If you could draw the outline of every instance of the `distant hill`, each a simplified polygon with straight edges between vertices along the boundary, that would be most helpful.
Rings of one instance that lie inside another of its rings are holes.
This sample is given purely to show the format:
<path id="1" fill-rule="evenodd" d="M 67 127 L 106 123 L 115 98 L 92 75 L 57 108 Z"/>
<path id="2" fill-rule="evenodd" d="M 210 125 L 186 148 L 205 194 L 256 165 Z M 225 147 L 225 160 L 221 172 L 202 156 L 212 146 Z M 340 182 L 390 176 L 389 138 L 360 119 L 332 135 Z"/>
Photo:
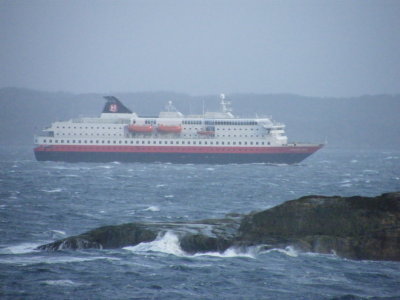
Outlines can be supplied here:
<path id="1" fill-rule="evenodd" d="M 353 148 L 400 149 L 400 95 L 383 95 L 363 96 L 355 98 L 324 98 L 308 97 L 286 94 L 233 94 L 227 96 L 232 103 L 235 115 L 244 116 L 271 116 L 276 120 L 286 124 L 286 130 L 290 141 L 322 142 L 327 139 L 330 147 Z M 52 122 L 58 120 L 65 120 L 84 115 L 95 116 L 99 115 L 104 105 L 103 94 L 76 94 L 60 92 L 45 92 L 16 88 L 2 88 L 0 92 L 0 145 L 32 145 L 34 133 L 47 126 Z M 125 104 L 140 115 L 158 115 L 159 111 L 170 101 L 183 113 L 201 113 L 203 109 L 210 111 L 219 109 L 219 99 L 217 95 L 193 96 L 170 92 L 144 92 L 142 93 L 119 93 L 113 94 Z"/>

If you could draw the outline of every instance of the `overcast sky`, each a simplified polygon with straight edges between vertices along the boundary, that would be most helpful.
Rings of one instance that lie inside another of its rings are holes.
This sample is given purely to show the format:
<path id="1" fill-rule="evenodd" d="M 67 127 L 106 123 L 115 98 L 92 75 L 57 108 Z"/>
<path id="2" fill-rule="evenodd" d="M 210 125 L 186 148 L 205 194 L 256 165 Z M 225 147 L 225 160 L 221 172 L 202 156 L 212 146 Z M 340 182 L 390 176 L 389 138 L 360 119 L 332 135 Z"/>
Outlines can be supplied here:
<path id="1" fill-rule="evenodd" d="M 369 0 L 351 1 L 309 1 L 295 0 L 291 1 L 177 0 L 148 1 L 56 0 L 0 0 L 0 87 L 16 86 L 51 91 L 84 92 L 101 92 L 172 91 L 188 93 L 194 95 L 243 92 L 264 93 L 292 93 L 309 96 L 354 96 L 385 93 L 392 94 L 400 93 L 400 1 Z"/>

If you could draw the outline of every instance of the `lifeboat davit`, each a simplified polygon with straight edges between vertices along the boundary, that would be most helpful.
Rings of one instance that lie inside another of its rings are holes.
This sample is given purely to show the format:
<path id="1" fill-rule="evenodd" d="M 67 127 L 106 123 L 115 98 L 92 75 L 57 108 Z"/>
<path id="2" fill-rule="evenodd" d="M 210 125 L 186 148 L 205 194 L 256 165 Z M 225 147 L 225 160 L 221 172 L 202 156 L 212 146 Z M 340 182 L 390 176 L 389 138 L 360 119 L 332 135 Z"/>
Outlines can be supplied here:
<path id="1" fill-rule="evenodd" d="M 203 130 L 204 131 L 200 131 L 196 132 L 200 135 L 203 135 L 208 136 L 215 135 L 215 131 L 211 131 Z"/>
<path id="2" fill-rule="evenodd" d="M 153 128 L 153 126 L 151 125 L 137 125 L 133 124 L 128 126 L 128 130 L 131 132 L 145 133 L 149 133 L 152 132 Z"/>
<path id="3" fill-rule="evenodd" d="M 180 133 L 182 131 L 182 127 L 179 125 L 158 125 L 157 129 L 159 132 L 170 133 Z"/>

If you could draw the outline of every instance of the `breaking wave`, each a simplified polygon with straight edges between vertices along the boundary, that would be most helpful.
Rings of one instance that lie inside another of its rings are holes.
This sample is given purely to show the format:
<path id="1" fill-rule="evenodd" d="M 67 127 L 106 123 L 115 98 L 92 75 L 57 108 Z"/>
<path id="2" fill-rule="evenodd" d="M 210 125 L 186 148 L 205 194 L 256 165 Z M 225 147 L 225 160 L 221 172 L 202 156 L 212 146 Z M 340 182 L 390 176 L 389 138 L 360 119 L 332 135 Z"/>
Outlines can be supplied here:
<path id="1" fill-rule="evenodd" d="M 287 247 L 284 249 L 271 249 L 264 251 L 262 246 L 246 247 L 231 247 L 222 252 L 213 251 L 201 253 L 196 253 L 192 255 L 187 253 L 181 248 L 179 238 L 174 232 L 168 231 L 162 235 L 159 235 L 153 242 L 143 242 L 135 246 L 124 247 L 123 249 L 131 251 L 135 253 L 141 253 L 156 252 L 178 256 L 193 257 L 198 257 L 207 256 L 225 258 L 243 257 L 248 258 L 256 258 L 258 254 L 263 253 L 279 252 L 291 257 L 297 257 L 298 253 L 293 247 Z"/>

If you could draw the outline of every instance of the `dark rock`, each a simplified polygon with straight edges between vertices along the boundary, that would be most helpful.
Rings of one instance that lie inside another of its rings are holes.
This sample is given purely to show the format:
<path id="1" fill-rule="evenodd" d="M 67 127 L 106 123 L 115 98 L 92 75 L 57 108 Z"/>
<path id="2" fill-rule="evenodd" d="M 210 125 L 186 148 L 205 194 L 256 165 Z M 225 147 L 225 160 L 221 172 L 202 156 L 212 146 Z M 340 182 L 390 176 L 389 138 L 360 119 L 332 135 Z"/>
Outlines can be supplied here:
<path id="1" fill-rule="evenodd" d="M 113 226 L 107 226 L 101 227 L 77 236 L 70 237 L 45 245 L 39 246 L 38 249 L 43 250 L 51 250 L 74 249 L 72 250 L 81 249 L 94 248 L 98 249 L 119 248 L 132 245 L 136 245 L 142 242 L 146 242 L 154 240 L 157 236 L 158 232 L 157 231 L 143 224 L 131 223 Z"/>
<path id="2" fill-rule="evenodd" d="M 261 244 L 269 244 L 282 246 L 291 245 L 303 250 L 321 253 L 330 253 L 334 252 L 343 257 L 360 259 L 400 260 L 400 193 L 388 193 L 374 198 L 364 197 L 352 197 L 344 198 L 340 197 L 308 196 L 299 199 L 286 202 L 273 208 L 246 216 L 242 222 L 236 239 L 238 243 L 250 245 Z"/>
<path id="3" fill-rule="evenodd" d="M 115 226 L 105 226 L 80 235 L 71 237 L 38 247 L 44 250 L 97 248 L 117 248 L 136 245 L 142 242 L 148 242 L 169 231 L 173 231 L 178 236 L 182 250 L 189 253 L 216 251 L 222 252 L 231 246 L 238 247 L 243 247 L 255 245 L 263 245 L 265 249 L 293 246 L 299 250 L 322 253 L 336 253 L 340 256 L 355 259 L 393 260 L 400 261 L 400 192 L 383 194 L 377 197 L 344 197 L 308 196 L 286 202 L 270 209 L 245 215 L 231 214 L 224 219 L 214 219 L 182 223 L 132 223 Z"/>

